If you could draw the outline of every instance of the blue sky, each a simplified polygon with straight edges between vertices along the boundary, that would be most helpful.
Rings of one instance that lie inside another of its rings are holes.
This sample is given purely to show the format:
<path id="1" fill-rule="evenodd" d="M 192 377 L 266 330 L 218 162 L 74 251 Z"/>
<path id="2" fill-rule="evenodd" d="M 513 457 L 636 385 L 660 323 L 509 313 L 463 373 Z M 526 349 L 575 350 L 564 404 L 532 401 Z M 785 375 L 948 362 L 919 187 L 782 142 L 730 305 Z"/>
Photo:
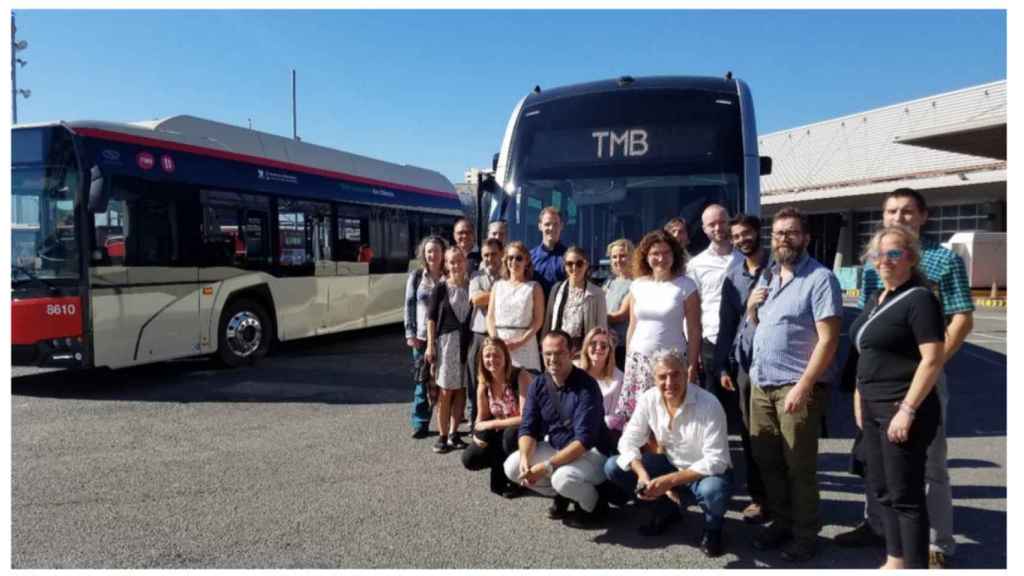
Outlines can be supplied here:
<path id="1" fill-rule="evenodd" d="M 1007 29 L 1005 11 L 738 11 L 66 11 L 18 10 L 18 35 L 31 45 L 21 56 L 30 64 L 19 71 L 19 87 L 32 89 L 31 99 L 19 101 L 19 122 L 86 119 L 134 121 L 186 113 L 243 126 L 252 118 L 255 129 L 291 136 L 290 69 L 298 69 L 299 135 L 306 141 L 393 161 L 434 168 L 458 183 L 469 166 L 489 167 L 514 104 L 536 84 L 548 87 L 623 75 L 722 75 L 728 70 L 748 82 L 754 94 L 759 132 L 765 133 L 1007 77 Z"/>

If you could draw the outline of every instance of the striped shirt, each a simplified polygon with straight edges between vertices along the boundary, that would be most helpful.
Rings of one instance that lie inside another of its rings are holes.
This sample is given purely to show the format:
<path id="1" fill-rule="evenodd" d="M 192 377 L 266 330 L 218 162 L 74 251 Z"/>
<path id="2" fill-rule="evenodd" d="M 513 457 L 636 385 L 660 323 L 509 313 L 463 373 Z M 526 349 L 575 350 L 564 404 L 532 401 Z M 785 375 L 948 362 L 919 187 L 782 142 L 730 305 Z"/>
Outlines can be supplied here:
<path id="1" fill-rule="evenodd" d="M 769 296 L 758 311 L 758 322 L 753 341 L 753 362 L 750 373 L 754 384 L 762 388 L 781 386 L 798 382 L 806 369 L 818 340 L 816 322 L 835 317 L 841 318 L 843 312 L 842 297 L 838 281 L 834 274 L 814 259 L 804 253 L 796 264 L 793 278 L 782 286 L 778 263 L 773 265 L 769 283 L 763 274 L 757 286 L 769 286 Z M 834 379 L 837 369 L 833 361 L 818 382 L 830 382 Z"/>
<path id="2" fill-rule="evenodd" d="M 971 312 L 975 310 L 965 266 L 959 255 L 937 243 L 922 244 L 921 260 L 919 267 L 924 275 L 931 281 L 937 284 L 944 315 L 948 317 L 960 313 Z M 870 261 L 864 265 L 862 288 L 857 307 L 863 309 L 870 296 L 882 287 L 882 281 L 873 265 Z"/>

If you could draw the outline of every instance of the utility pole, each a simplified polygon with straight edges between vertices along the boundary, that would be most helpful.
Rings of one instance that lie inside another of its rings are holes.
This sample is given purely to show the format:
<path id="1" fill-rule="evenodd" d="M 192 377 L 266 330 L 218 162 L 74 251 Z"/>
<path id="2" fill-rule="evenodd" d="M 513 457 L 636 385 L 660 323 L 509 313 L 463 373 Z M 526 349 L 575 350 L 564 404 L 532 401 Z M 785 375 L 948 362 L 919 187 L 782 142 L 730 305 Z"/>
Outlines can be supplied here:
<path id="1" fill-rule="evenodd" d="M 23 67 L 29 62 L 17 57 L 16 53 L 27 49 L 28 43 L 23 40 L 19 42 L 16 39 L 16 31 L 17 31 L 14 12 L 12 10 L 11 17 L 11 67 L 12 89 L 12 102 L 13 124 L 17 124 L 18 120 L 17 111 L 17 100 L 19 95 L 27 99 L 31 96 L 31 91 L 27 89 L 18 89 L 17 84 L 16 71 L 18 66 Z"/>
<path id="2" fill-rule="evenodd" d="M 297 118 L 296 95 L 296 70 L 292 69 L 291 77 L 292 81 L 292 109 L 293 131 L 293 139 L 297 141 L 300 140 L 297 134 Z"/>

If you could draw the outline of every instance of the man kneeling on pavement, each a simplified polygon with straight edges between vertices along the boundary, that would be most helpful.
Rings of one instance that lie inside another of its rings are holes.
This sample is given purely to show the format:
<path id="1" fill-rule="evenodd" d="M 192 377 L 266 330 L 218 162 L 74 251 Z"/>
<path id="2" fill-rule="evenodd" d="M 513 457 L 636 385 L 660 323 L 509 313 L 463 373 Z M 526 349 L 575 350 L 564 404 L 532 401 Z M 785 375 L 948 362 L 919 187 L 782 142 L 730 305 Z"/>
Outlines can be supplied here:
<path id="1" fill-rule="evenodd" d="M 727 423 L 724 410 L 714 395 L 687 381 L 686 363 L 680 351 L 672 349 L 656 351 L 651 360 L 656 385 L 642 394 L 618 444 L 620 455 L 607 460 L 604 470 L 609 480 L 623 490 L 651 505 L 651 522 L 640 530 L 646 537 L 662 533 L 672 522 L 681 518 L 681 509 L 694 499 L 704 513 L 704 524 L 700 548 L 709 558 L 722 555 L 722 526 L 731 495 L 733 478 L 728 442 Z M 640 453 L 652 432 L 657 443 L 657 451 Z"/>
<path id="2" fill-rule="evenodd" d="M 584 371 L 572 365 L 569 334 L 556 330 L 546 333 L 541 344 L 546 371 L 531 383 L 522 413 L 522 422 L 519 429 L 518 450 L 507 458 L 503 467 L 509 479 L 546 496 L 554 497 L 554 502 L 547 512 L 551 519 L 565 519 L 566 524 L 575 527 L 591 527 L 601 522 L 607 513 L 607 500 L 599 495 L 598 486 L 606 480 L 603 468 L 606 458 L 608 433 L 605 427 L 602 395 L 597 382 Z M 576 502 L 576 516 L 569 516 L 569 502 Z"/>

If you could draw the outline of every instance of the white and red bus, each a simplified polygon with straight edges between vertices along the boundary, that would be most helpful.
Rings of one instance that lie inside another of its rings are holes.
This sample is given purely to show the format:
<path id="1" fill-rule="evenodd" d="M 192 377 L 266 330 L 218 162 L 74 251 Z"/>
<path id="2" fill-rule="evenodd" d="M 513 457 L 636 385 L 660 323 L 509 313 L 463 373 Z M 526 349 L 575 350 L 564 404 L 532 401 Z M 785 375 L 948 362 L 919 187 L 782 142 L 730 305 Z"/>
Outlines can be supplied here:
<path id="1" fill-rule="evenodd" d="M 387 162 L 194 117 L 179 116 L 157 121 L 124 124 L 90 121 L 15 126 L 12 132 L 12 362 L 17 365 L 115 368 L 196 355 L 216 354 L 232 366 L 264 356 L 272 339 L 282 341 L 396 322 L 402 320 L 405 280 L 419 239 L 428 234 L 450 235 L 452 223 L 463 213 L 453 185 L 438 172 Z"/>

